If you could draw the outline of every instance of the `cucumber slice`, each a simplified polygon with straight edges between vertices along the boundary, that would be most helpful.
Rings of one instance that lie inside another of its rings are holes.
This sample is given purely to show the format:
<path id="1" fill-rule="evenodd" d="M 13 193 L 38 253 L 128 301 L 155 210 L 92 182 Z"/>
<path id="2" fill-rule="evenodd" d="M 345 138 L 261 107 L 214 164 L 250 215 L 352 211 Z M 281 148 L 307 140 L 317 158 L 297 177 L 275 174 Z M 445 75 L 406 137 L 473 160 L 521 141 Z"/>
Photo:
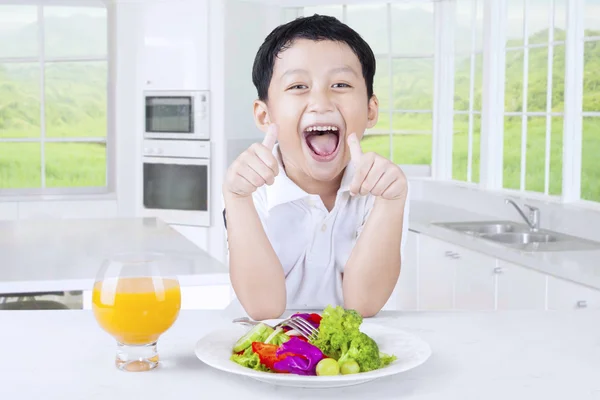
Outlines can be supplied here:
<path id="1" fill-rule="evenodd" d="M 252 328 L 241 337 L 235 344 L 233 348 L 233 352 L 236 353 L 243 351 L 252 345 L 253 342 L 264 342 L 269 335 L 275 331 L 270 327 L 265 324 L 261 323 Z"/>

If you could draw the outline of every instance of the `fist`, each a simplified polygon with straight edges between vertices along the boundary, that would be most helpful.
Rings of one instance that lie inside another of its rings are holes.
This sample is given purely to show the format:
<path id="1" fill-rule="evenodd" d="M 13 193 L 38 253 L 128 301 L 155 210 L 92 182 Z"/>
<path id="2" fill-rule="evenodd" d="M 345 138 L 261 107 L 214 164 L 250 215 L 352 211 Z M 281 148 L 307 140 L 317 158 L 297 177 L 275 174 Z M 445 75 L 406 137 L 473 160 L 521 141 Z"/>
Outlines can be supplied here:
<path id="1" fill-rule="evenodd" d="M 275 124 L 271 124 L 262 143 L 255 143 L 242 153 L 232 164 L 227 171 L 223 187 L 224 194 L 231 194 L 238 197 L 245 197 L 249 196 L 258 188 L 266 184 L 271 185 L 279 172 L 278 163 L 272 151 L 276 141 L 278 133 L 278 129 Z"/>
<path id="2" fill-rule="evenodd" d="M 365 195 L 369 193 L 375 196 L 388 200 L 392 200 L 405 198 L 407 194 L 407 185 L 406 178 L 401 168 L 389 160 L 373 152 L 363 153 L 358 138 L 353 132 L 348 138 L 348 143 L 351 155 L 351 162 L 353 162 L 356 168 L 356 172 L 350 187 L 350 191 L 351 195 Z"/>

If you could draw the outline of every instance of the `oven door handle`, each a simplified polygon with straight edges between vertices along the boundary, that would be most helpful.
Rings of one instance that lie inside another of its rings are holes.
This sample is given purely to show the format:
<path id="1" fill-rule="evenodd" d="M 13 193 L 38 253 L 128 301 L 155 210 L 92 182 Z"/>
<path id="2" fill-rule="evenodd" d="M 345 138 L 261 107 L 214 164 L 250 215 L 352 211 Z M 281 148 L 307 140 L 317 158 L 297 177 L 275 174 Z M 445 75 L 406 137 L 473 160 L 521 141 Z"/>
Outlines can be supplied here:
<path id="1" fill-rule="evenodd" d="M 143 156 L 141 161 L 145 164 L 166 164 L 187 165 L 191 165 L 210 166 L 210 159 L 206 158 L 193 158 L 171 157 L 153 157 Z"/>

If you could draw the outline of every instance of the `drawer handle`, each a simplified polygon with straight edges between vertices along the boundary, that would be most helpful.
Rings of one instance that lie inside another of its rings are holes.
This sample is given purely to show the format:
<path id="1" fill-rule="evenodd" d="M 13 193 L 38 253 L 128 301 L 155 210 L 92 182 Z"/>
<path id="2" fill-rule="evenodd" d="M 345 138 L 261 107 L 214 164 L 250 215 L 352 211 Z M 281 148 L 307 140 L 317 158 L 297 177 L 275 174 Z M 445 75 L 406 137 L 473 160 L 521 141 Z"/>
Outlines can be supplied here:
<path id="1" fill-rule="evenodd" d="M 453 254 L 452 251 L 446 251 L 445 254 L 447 256 L 451 256 Z"/>
<path id="2" fill-rule="evenodd" d="M 495 267 L 497 268 L 494 268 L 494 274 L 502 274 L 503 272 L 503 268 L 499 267 Z"/>
<path id="3" fill-rule="evenodd" d="M 587 301 L 583 300 L 577 302 L 577 308 L 587 308 Z"/>
<path id="4" fill-rule="evenodd" d="M 453 253 L 451 257 L 454 259 L 460 259 L 460 254 L 457 253 Z"/>

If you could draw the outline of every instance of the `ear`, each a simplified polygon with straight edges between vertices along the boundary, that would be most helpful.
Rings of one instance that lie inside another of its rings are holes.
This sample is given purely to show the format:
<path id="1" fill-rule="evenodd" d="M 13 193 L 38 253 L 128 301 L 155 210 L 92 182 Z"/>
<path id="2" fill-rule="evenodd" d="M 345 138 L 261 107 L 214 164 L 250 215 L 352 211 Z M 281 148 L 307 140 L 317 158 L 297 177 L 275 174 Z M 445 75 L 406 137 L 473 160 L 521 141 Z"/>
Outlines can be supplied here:
<path id="1" fill-rule="evenodd" d="M 378 100 L 375 94 L 373 94 L 369 100 L 368 105 L 368 113 L 367 128 L 372 128 L 377 124 L 378 118 L 378 106 L 379 108 Z"/>
<path id="2" fill-rule="evenodd" d="M 259 100 L 255 100 L 253 104 L 254 111 L 254 118 L 256 126 L 262 131 L 266 133 L 268 128 L 272 121 L 269 116 L 269 113 L 267 105 L 264 101 Z"/>

